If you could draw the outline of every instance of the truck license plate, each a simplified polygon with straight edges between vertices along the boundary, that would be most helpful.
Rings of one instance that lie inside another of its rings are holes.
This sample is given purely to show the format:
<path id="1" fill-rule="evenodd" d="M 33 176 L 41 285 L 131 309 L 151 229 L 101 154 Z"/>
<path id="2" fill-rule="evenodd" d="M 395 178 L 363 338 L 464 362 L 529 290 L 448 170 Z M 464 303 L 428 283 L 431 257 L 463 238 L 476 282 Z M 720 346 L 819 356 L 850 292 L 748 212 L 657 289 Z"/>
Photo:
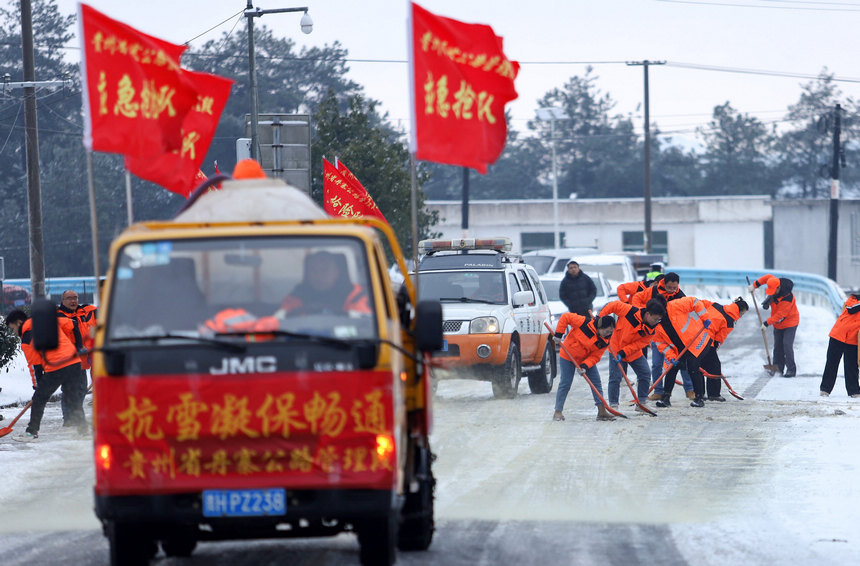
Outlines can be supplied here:
<path id="1" fill-rule="evenodd" d="M 230 490 L 207 490 L 203 492 L 203 515 L 207 517 L 233 517 L 256 516 L 286 515 L 286 508 L 285 489 L 272 489 Z"/>

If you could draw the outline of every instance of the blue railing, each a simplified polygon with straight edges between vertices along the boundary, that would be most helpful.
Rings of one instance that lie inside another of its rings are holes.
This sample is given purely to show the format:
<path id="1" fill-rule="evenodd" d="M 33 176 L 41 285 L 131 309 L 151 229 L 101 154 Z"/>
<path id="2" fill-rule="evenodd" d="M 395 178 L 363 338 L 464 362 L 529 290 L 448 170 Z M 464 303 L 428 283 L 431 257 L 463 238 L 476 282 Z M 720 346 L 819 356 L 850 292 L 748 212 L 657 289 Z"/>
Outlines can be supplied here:
<path id="1" fill-rule="evenodd" d="M 792 280 L 794 284 L 793 291 L 798 302 L 830 308 L 836 317 L 841 313 L 846 297 L 845 293 L 833 280 L 817 275 L 791 271 L 720 270 L 713 270 L 679 267 L 667 267 L 666 271 L 674 271 L 680 275 L 682 289 L 693 287 L 704 288 L 715 294 L 727 297 L 748 294 L 746 276 L 752 281 L 768 273 L 778 277 L 786 277 Z"/>
<path id="2" fill-rule="evenodd" d="M 97 290 L 94 276 L 84 276 L 80 277 L 62 277 L 46 278 L 45 282 L 46 286 L 46 295 L 58 300 L 64 291 L 70 289 L 75 291 L 80 295 L 92 296 Z M 7 279 L 3 281 L 4 285 L 14 285 L 19 286 L 32 293 L 31 282 L 29 278 L 26 279 Z"/>

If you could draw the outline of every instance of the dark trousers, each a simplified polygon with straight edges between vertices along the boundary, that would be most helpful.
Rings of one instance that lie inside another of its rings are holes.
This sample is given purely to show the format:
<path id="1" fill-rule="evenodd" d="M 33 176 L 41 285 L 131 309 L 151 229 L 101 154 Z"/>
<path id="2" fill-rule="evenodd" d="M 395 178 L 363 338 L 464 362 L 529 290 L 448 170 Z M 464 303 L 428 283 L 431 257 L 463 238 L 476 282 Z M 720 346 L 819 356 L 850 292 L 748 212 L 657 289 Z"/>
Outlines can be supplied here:
<path id="1" fill-rule="evenodd" d="M 819 390 L 831 393 L 834 387 L 840 360 L 842 360 L 844 369 L 846 390 L 848 395 L 860 394 L 860 384 L 858 384 L 858 346 L 842 342 L 831 337 L 829 341 L 826 357 L 826 363 Z"/>
<path id="2" fill-rule="evenodd" d="M 700 359 L 700 367 L 712 375 L 721 375 L 721 362 L 717 353 L 717 349 L 713 347 L 709 347 L 703 354 Z M 704 377 L 705 386 L 708 397 L 715 397 L 720 396 L 721 390 L 721 378 L 712 378 Z"/>
<path id="3" fill-rule="evenodd" d="M 671 397 L 672 392 L 675 385 L 675 380 L 679 370 L 686 370 L 689 374 L 692 381 L 694 393 L 696 397 L 702 397 L 704 394 L 704 378 L 700 370 L 700 359 L 687 352 L 681 357 L 678 365 L 673 367 L 666 375 L 663 380 L 664 388 L 664 395 Z M 708 353 L 709 347 L 701 353 L 704 358 Z"/>
<path id="4" fill-rule="evenodd" d="M 32 399 L 30 420 L 26 430 L 34 435 L 38 433 L 47 402 L 57 389 L 61 388 L 63 397 L 68 399 L 71 412 L 69 416 L 70 421 L 75 426 L 80 426 L 86 424 L 83 408 L 83 399 L 79 385 L 81 370 L 80 362 L 52 372 L 47 372 L 37 379 L 37 387 Z"/>
<path id="5" fill-rule="evenodd" d="M 789 373 L 796 374 L 796 367 L 793 346 L 797 329 L 797 326 L 783 329 L 778 329 L 774 328 L 773 333 L 774 337 L 773 362 L 782 374 Z"/>
<path id="6" fill-rule="evenodd" d="M 77 401 L 77 397 L 73 397 L 71 398 L 64 394 L 61 397 L 61 404 L 63 419 L 63 427 L 77 426 L 73 418 L 69 417 L 74 414 L 74 408 L 73 403 Z M 80 373 L 80 377 L 77 381 L 77 386 L 80 391 L 80 400 L 82 402 L 86 395 L 88 387 L 88 378 L 87 371 L 81 368 Z"/>

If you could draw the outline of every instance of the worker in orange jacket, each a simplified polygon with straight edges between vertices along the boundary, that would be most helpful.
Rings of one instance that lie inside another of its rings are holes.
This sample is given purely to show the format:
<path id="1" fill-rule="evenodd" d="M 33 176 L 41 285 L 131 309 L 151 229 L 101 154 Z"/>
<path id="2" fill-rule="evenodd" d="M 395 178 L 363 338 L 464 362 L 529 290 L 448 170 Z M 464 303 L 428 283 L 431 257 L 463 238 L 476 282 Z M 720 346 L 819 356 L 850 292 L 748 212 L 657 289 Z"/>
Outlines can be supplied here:
<path id="1" fill-rule="evenodd" d="M 657 276 L 649 288 L 636 294 L 631 300 L 631 304 L 638 307 L 644 307 L 650 299 L 661 297 L 667 302 L 686 297 L 685 293 L 680 288 L 680 276 L 675 272 L 669 272 Z M 655 382 L 662 373 L 664 360 L 662 353 L 652 343 L 651 350 L 651 383 Z M 683 386 L 688 398 L 694 398 L 692 379 L 686 370 L 682 370 L 681 373 Z M 653 392 L 648 398 L 652 400 L 658 400 L 662 398 L 665 381 L 660 383 L 655 387 Z"/>
<path id="2" fill-rule="evenodd" d="M 92 348 L 97 320 L 97 307 L 89 304 L 79 304 L 79 298 L 76 291 L 69 289 L 62 292 L 61 301 L 57 308 L 57 316 L 71 319 L 75 321 L 82 337 L 84 346 L 88 351 Z M 87 372 L 91 367 L 90 353 L 80 356 L 81 366 L 81 376 L 78 382 L 78 386 L 81 390 L 81 396 L 86 397 L 89 383 Z M 62 396 L 61 403 L 64 426 L 74 426 L 69 417 L 71 410 L 67 398 Z"/>
<path id="3" fill-rule="evenodd" d="M 690 375 L 693 385 L 694 397 L 690 404 L 693 407 L 704 407 L 704 379 L 700 369 L 701 360 L 707 355 L 707 348 L 711 348 L 711 339 L 704 330 L 711 324 L 706 305 L 696 297 L 685 297 L 668 303 L 666 308 L 667 314 L 658 325 L 653 342 L 664 357 L 664 369 L 666 373 L 663 379 L 664 392 L 660 400 L 655 405 L 659 407 L 671 407 L 670 400 L 676 376 L 680 369 L 685 368 Z M 682 356 L 685 347 L 687 350 Z"/>
<path id="4" fill-rule="evenodd" d="M 748 304 L 739 296 L 733 302 L 726 305 L 706 300 L 701 300 L 706 306 L 711 323 L 706 330 L 712 341 L 712 347 L 701 359 L 701 367 L 713 375 L 722 375 L 721 362 L 717 351 L 725 341 L 729 333 L 733 331 L 735 324 L 748 310 Z M 722 379 L 704 379 L 705 383 L 708 401 L 717 401 L 724 402 L 725 398 L 721 394 Z"/>
<path id="5" fill-rule="evenodd" d="M 661 299 L 651 299 L 644 309 L 618 301 L 612 301 L 606 304 L 600 312 L 601 317 L 612 314 L 618 316 L 615 330 L 610 341 L 610 358 L 608 392 L 608 400 L 611 406 L 617 406 L 619 402 L 619 392 L 622 375 L 622 367 L 625 372 L 629 365 L 635 371 L 637 379 L 637 397 L 643 405 L 647 400 L 651 372 L 642 351 L 651 343 L 657 325 L 666 313 L 665 304 Z M 637 410 L 642 411 L 638 405 Z"/>
<path id="6" fill-rule="evenodd" d="M 349 274 L 343 271 L 346 266 L 338 263 L 338 255 L 327 251 L 317 251 L 306 256 L 304 264 L 304 278 L 283 301 L 279 310 L 275 315 L 279 318 L 298 313 L 307 314 L 322 312 L 361 314 L 371 314 L 367 292 L 361 285 L 350 281 Z"/>
<path id="7" fill-rule="evenodd" d="M 37 439 L 45 407 L 48 401 L 58 388 L 62 388 L 63 396 L 68 396 L 71 413 L 69 417 L 82 433 L 88 431 L 83 409 L 83 397 L 77 384 L 81 371 L 79 358 L 83 349 L 81 336 L 74 321 L 67 318 L 57 318 L 59 347 L 43 352 L 36 351 L 32 344 L 32 321 L 22 309 L 15 309 L 6 316 L 5 324 L 17 334 L 21 341 L 20 345 L 29 366 L 34 390 L 29 423 L 26 430 L 18 440 L 33 441 Z M 68 331 L 74 334 L 74 343 L 69 338 Z"/>
<path id="8" fill-rule="evenodd" d="M 563 408 L 576 370 L 583 371 L 602 396 L 603 392 L 597 364 L 606 350 L 615 327 L 615 320 L 610 316 L 599 317 L 585 316 L 570 312 L 566 312 L 561 315 L 557 324 L 554 339 L 558 343 L 564 338 L 560 358 L 561 377 L 558 386 L 553 421 L 564 421 Z M 593 398 L 598 409 L 597 420 L 615 420 L 613 416 L 607 411 L 597 395 L 592 391 Z"/>
<path id="9" fill-rule="evenodd" d="M 846 391 L 849 397 L 856 398 L 860 397 L 860 384 L 858 384 L 858 332 L 860 332 L 860 291 L 851 294 L 845 303 L 842 312 L 835 322 L 829 334 L 830 338 L 826 356 L 826 362 L 820 386 L 820 394 L 825 397 L 830 395 L 835 384 L 840 359 L 843 359 Z"/>
<path id="10" fill-rule="evenodd" d="M 787 378 L 796 376 L 796 366 L 793 347 L 799 320 L 799 313 L 793 293 L 793 281 L 788 278 L 778 278 L 767 273 L 751 284 L 749 291 L 753 292 L 757 287 L 766 286 L 767 298 L 762 303 L 762 309 L 771 309 L 771 316 L 762 322 L 762 329 L 773 326 L 773 363 L 778 369 L 782 376 Z"/>

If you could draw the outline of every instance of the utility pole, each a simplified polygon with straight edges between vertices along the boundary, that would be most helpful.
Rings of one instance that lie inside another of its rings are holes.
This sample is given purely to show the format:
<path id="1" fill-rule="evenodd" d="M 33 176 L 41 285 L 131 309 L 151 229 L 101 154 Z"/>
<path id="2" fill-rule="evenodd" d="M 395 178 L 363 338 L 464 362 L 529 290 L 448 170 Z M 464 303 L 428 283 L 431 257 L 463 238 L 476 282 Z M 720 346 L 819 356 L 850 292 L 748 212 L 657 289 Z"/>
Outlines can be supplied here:
<path id="1" fill-rule="evenodd" d="M 838 231 L 838 214 L 840 183 L 839 176 L 840 166 L 844 160 L 844 154 L 840 146 L 841 126 L 841 115 L 842 109 L 840 104 L 836 104 L 834 112 L 833 154 L 831 173 L 830 209 L 829 222 L 830 226 L 828 252 L 828 277 L 836 282 L 837 275 L 837 253 Z"/>
<path id="2" fill-rule="evenodd" d="M 29 236 L 30 270 L 31 288 L 34 298 L 46 296 L 43 232 L 42 221 L 37 114 L 35 86 L 24 86 L 25 110 L 25 146 L 27 169 Z M 35 78 L 34 47 L 32 21 L 32 10 L 30 0 L 20 0 L 21 13 L 23 76 L 25 82 L 34 82 Z"/>
<path id="3" fill-rule="evenodd" d="M 644 72 L 644 178 L 643 188 L 644 204 L 644 221 L 643 246 L 646 253 L 652 253 L 652 226 L 651 193 L 650 152 L 650 126 L 649 103 L 649 75 L 648 73 L 649 65 L 664 65 L 666 61 L 653 61 L 645 60 L 643 61 L 626 62 L 628 66 L 643 66 Z"/>
<path id="4" fill-rule="evenodd" d="M 249 53 L 249 79 L 251 126 L 251 157 L 260 163 L 260 155 L 258 137 L 258 124 L 259 120 L 258 103 L 254 33 L 254 18 L 267 14 L 297 12 L 304 12 L 300 25 L 303 33 L 310 34 L 313 28 L 313 23 L 306 7 L 271 9 L 264 10 L 253 6 L 252 0 L 247 0 L 246 8 L 243 15 L 247 18 Z"/>

